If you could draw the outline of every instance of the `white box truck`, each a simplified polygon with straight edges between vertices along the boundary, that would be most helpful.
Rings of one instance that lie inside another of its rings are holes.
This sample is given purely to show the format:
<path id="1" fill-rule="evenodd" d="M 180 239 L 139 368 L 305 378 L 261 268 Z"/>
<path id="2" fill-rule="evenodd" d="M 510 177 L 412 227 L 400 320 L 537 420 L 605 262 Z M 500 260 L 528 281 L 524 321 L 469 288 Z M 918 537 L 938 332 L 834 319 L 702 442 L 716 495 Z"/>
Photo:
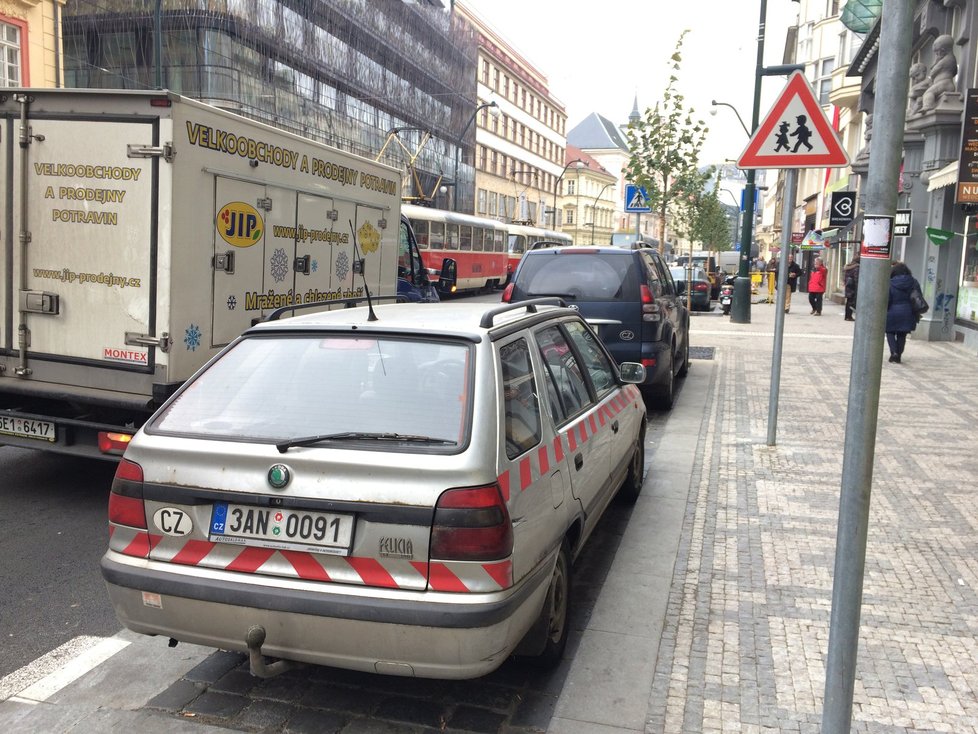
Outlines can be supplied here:
<path id="1" fill-rule="evenodd" d="M 136 429 L 184 380 L 246 328 L 280 308 L 371 296 L 437 300 L 406 219 L 401 218 L 401 175 L 396 169 L 165 91 L 0 89 L 0 331 L 0 443 L 117 460 Z"/>

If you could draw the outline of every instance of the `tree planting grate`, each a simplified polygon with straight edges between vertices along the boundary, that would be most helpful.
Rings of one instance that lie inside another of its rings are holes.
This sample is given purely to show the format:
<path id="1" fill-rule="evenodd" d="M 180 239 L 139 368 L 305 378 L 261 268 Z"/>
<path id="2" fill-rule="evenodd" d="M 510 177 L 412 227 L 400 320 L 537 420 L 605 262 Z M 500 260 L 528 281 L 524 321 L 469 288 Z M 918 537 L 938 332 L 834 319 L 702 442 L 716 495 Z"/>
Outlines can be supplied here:
<path id="1" fill-rule="evenodd" d="M 690 346 L 689 353 L 691 359 L 695 359 L 710 360 L 714 359 L 715 347 L 698 347 Z"/>

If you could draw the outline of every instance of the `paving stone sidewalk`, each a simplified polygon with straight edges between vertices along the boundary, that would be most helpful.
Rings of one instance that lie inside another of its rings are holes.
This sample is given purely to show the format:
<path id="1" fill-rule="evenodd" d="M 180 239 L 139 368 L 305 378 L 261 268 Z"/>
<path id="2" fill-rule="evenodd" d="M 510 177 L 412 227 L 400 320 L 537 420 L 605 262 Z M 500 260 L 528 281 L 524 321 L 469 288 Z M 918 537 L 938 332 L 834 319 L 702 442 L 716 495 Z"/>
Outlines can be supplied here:
<path id="1" fill-rule="evenodd" d="M 694 319 L 693 344 L 716 348 L 656 664 L 645 729 L 646 733 L 820 732 L 854 323 L 844 321 L 841 307 L 828 303 L 821 318 L 796 307 L 785 319 L 776 446 L 766 445 L 775 307 L 755 303 L 750 324 L 733 324 L 726 318 Z M 978 733 L 978 452 L 975 447 L 978 358 L 953 343 L 909 340 L 902 364 L 883 364 L 852 731 L 885 734 L 904 732 Z M 667 457 L 658 451 L 653 460 L 653 472 Z"/>

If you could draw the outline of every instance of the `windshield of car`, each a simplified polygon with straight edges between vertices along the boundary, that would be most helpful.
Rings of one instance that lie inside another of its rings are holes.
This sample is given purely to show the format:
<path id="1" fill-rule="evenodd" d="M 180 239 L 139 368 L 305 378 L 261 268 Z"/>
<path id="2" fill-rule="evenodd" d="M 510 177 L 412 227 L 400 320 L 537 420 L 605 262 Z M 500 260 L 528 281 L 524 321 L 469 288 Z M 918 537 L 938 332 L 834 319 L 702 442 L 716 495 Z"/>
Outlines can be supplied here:
<path id="1" fill-rule="evenodd" d="M 635 257 L 630 253 L 606 252 L 589 252 L 566 250 L 560 253 L 550 253 L 533 256 L 529 253 L 525 256 L 514 281 L 513 300 L 545 296 L 560 296 L 572 301 L 636 301 L 639 296 L 639 282 Z"/>
<path id="2" fill-rule="evenodd" d="M 386 448 L 417 448 L 439 445 L 457 446 L 466 442 L 470 423 L 471 347 L 458 342 L 300 334 L 249 337 L 239 342 L 205 370 L 147 427 L 147 431 L 198 437 L 248 440 L 285 444 L 297 439 L 327 445 L 332 441 L 345 447 L 378 446 L 380 436 Z"/>

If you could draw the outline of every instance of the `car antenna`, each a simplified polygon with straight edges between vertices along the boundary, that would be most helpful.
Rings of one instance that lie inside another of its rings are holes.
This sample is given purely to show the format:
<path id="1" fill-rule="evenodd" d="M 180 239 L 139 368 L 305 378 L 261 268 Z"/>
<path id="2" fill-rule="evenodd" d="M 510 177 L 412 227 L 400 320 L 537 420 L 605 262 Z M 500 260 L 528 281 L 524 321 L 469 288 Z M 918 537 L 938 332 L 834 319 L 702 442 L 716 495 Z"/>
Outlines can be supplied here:
<path id="1" fill-rule="evenodd" d="M 372 302 L 365 274 L 365 262 L 361 258 L 357 242 L 357 237 L 352 220 L 348 220 L 350 225 L 355 256 L 360 264 L 360 272 L 363 282 L 368 305 L 368 321 L 374 321 L 378 320 L 372 306 Z"/>

